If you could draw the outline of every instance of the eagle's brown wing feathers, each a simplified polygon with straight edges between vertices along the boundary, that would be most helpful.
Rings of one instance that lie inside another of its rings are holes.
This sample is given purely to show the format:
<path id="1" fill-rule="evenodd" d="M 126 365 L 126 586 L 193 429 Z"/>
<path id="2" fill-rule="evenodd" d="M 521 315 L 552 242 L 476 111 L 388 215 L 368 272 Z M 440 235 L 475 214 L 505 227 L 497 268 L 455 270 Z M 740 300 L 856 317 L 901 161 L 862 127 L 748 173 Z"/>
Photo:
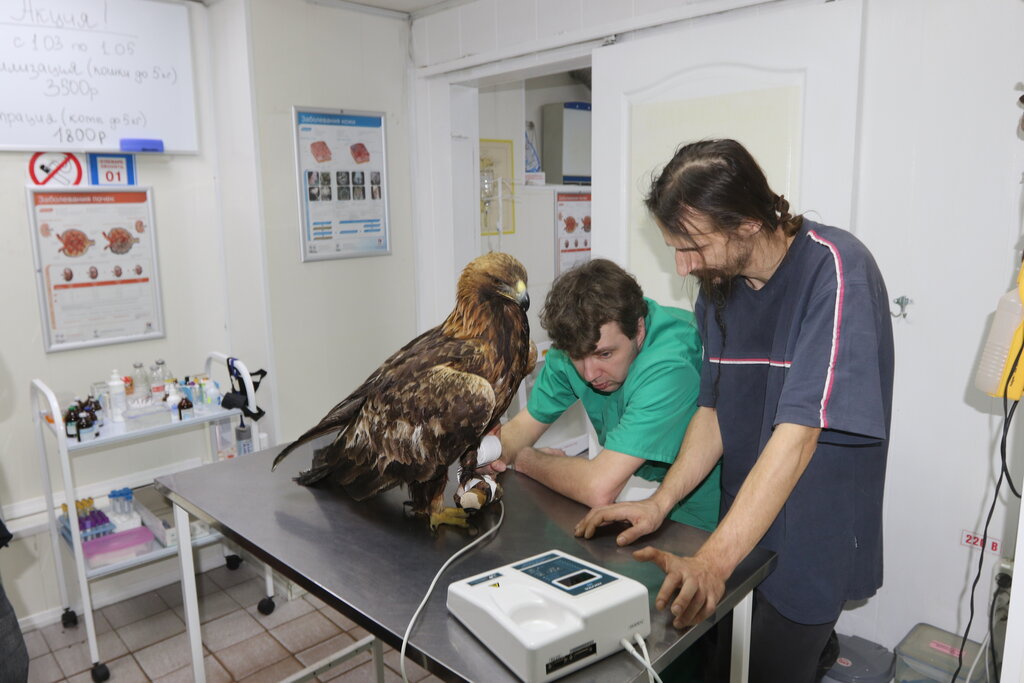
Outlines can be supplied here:
<path id="1" fill-rule="evenodd" d="M 334 432 L 334 441 L 314 454 L 312 467 L 297 478 L 300 484 L 340 486 L 359 501 L 400 484 L 409 484 L 414 513 L 424 514 L 440 505 L 448 468 L 458 458 L 468 467 L 475 465 L 476 450 L 481 438 L 498 424 L 523 378 L 530 371 L 535 352 L 529 340 L 529 329 L 525 311 L 529 301 L 525 293 L 526 272 L 516 260 L 504 254 L 487 254 L 468 265 L 460 279 L 456 307 L 443 323 L 419 336 L 387 359 L 359 388 L 333 408 L 317 425 L 283 450 L 274 461 L 274 467 L 297 446 Z"/>

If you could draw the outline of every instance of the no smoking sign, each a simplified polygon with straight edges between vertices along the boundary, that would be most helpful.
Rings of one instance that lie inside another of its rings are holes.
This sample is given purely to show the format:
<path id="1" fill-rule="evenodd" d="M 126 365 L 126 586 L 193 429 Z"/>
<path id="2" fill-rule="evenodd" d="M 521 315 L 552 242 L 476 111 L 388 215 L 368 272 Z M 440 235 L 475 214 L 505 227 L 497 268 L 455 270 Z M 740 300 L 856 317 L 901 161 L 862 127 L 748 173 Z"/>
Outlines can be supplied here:
<path id="1" fill-rule="evenodd" d="M 75 154 L 65 153 L 38 152 L 31 157 L 29 168 L 29 175 L 32 183 L 38 186 L 50 186 L 50 187 L 79 185 L 83 177 L 83 170 L 81 162 Z"/>

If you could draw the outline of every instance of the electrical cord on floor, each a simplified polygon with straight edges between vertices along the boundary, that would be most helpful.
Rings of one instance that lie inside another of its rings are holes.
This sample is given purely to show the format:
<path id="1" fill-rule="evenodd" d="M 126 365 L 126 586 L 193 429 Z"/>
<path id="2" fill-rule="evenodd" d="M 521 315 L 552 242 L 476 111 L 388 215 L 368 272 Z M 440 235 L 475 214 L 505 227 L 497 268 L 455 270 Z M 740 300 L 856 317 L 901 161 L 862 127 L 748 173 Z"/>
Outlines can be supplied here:
<path id="1" fill-rule="evenodd" d="M 982 536 L 982 542 L 977 571 L 971 587 L 970 600 L 969 620 L 964 632 L 958 654 L 958 664 L 951 678 L 951 683 L 957 683 L 958 677 L 963 665 L 963 652 L 967 642 L 974 615 L 974 600 L 976 589 L 981 577 L 986 549 L 988 544 L 988 529 L 997 503 L 1002 482 L 1005 478 L 1013 494 L 1020 499 L 1021 495 L 1014 486 L 1009 471 L 1007 461 L 1007 443 L 1010 425 L 1019 401 L 1015 399 L 1011 404 L 1008 399 L 1010 383 L 1016 371 L 1024 349 L 1023 344 L 1018 350 L 1007 375 L 1002 394 L 1004 417 L 1000 450 L 1001 463 L 999 476 L 997 480 L 991 506 L 987 515 Z M 999 674 L 997 670 L 996 675 L 997 682 Z M 986 641 L 990 640 L 987 635 Z"/>
<path id="2" fill-rule="evenodd" d="M 990 634 L 988 634 L 982 644 L 977 656 L 975 658 L 968 673 L 967 678 L 968 683 L 972 681 L 973 674 L 980 660 L 985 657 L 986 665 L 986 676 L 985 680 L 988 681 L 988 660 L 985 656 L 986 648 L 986 647 L 990 640 Z"/>
<path id="3" fill-rule="evenodd" d="M 503 522 L 504 512 L 503 502 L 498 501 L 500 508 L 500 515 L 497 523 L 493 527 L 476 539 L 452 555 L 441 567 L 435 575 L 418 607 L 411 618 L 403 638 L 400 654 L 400 666 L 403 683 L 409 683 L 405 668 L 405 654 L 410 634 L 419 615 L 429 598 L 438 580 L 445 570 L 460 556 L 479 544 L 498 530 Z"/>
<path id="4" fill-rule="evenodd" d="M 648 680 L 652 683 L 664 683 L 658 675 L 654 668 L 645 644 L 643 639 L 637 632 L 634 637 L 643 654 L 641 655 L 633 646 L 627 638 L 621 638 L 620 643 L 628 653 L 640 662 L 648 674 Z"/>

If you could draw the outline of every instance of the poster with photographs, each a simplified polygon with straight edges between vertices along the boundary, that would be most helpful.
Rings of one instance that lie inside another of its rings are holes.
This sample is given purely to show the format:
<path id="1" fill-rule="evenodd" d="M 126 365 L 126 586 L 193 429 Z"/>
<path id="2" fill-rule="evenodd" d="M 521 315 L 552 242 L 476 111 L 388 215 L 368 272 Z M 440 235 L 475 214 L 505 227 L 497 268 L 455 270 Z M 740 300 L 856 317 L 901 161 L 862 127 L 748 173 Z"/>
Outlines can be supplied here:
<path id="1" fill-rule="evenodd" d="M 150 188 L 123 188 L 108 190 L 97 187 L 54 189 L 29 187 L 27 191 L 30 223 L 45 350 L 49 352 L 163 337 L 164 331 L 157 263 L 157 249 Z"/>
<path id="2" fill-rule="evenodd" d="M 301 261 L 313 261 L 390 254 L 387 196 L 385 129 L 385 113 L 377 112 L 293 107 L 301 234 Z"/>
<path id="3" fill-rule="evenodd" d="M 591 193 L 558 193 L 556 199 L 556 254 L 555 275 L 560 274 L 581 263 L 589 261 L 591 257 Z"/>

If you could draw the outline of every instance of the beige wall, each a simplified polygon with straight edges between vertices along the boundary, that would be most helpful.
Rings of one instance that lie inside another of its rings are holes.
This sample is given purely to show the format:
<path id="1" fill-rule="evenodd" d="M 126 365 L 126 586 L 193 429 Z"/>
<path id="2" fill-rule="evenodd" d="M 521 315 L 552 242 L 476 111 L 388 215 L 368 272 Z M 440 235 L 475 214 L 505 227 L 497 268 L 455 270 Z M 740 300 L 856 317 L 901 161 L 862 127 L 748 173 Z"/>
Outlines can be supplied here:
<path id="1" fill-rule="evenodd" d="M 291 0 L 220 0 L 209 7 L 189 2 L 201 153 L 195 156 L 138 157 L 139 182 L 153 187 L 167 337 L 163 339 L 50 354 L 43 352 L 24 193 L 29 153 L 0 153 L 0 208 L 7 227 L 0 243 L 0 287 L 7 293 L 0 333 L 0 504 L 10 527 L 29 530 L 40 520 L 42 487 L 28 398 L 29 380 L 42 377 L 65 402 L 116 367 L 127 374 L 133 361 L 163 357 L 176 374 L 199 372 L 208 349 L 235 353 L 253 369 L 266 366 L 272 373 L 259 394 L 259 404 L 271 412 L 259 425 L 276 442 L 304 431 L 413 334 L 415 298 L 410 220 L 406 70 L 408 27 L 404 21 Z M 386 111 L 392 252 L 390 256 L 301 264 L 300 259 L 291 105 Z M 96 496 L 118 485 L 142 484 L 147 473 L 195 458 L 206 449 L 202 429 L 168 439 L 144 441 L 74 458 L 76 484 Z M 53 622 L 59 616 L 60 602 L 48 535 L 26 533 L 0 553 L 0 575 L 19 617 L 25 624 Z M 92 584 L 94 600 L 100 605 L 176 580 L 176 563 L 166 562 Z"/>
<path id="2" fill-rule="evenodd" d="M 394 19 L 316 5 L 300 0 L 255 0 L 252 4 L 252 44 L 256 121 L 266 232 L 266 270 L 282 439 L 294 438 L 309 427 L 367 377 L 378 364 L 414 336 L 413 244 L 410 217 L 408 102 L 405 84 L 408 34 L 407 24 Z M 388 256 L 303 263 L 299 259 L 299 222 L 291 105 L 385 111 L 392 254 Z"/>

